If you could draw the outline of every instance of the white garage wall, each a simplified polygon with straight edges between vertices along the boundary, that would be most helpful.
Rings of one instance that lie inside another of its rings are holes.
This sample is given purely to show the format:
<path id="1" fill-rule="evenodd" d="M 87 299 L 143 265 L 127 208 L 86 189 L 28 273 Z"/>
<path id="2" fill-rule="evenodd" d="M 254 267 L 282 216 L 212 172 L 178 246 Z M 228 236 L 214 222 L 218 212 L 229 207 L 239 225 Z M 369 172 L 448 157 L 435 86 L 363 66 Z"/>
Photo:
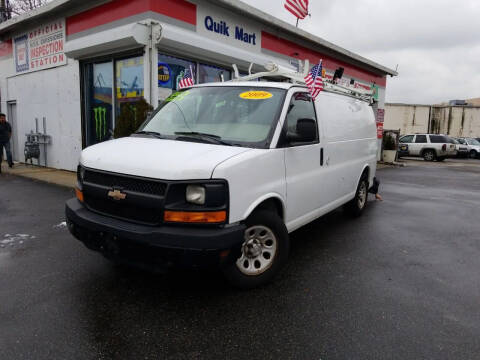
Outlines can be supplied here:
<path id="1" fill-rule="evenodd" d="M 6 86 L 2 87 L 2 109 L 6 109 L 4 101 L 17 101 L 17 142 L 22 152 L 26 138 L 25 134 L 35 129 L 35 117 L 39 118 L 39 131 L 43 131 L 42 117 L 46 117 L 47 132 L 52 138 L 51 144 L 47 145 L 47 166 L 62 169 L 75 170 L 81 149 L 81 115 L 79 65 L 77 61 L 69 59 L 67 65 L 55 68 L 10 77 L 6 79 Z M 41 164 L 44 165 L 43 152 L 43 147 L 42 152 Z"/>

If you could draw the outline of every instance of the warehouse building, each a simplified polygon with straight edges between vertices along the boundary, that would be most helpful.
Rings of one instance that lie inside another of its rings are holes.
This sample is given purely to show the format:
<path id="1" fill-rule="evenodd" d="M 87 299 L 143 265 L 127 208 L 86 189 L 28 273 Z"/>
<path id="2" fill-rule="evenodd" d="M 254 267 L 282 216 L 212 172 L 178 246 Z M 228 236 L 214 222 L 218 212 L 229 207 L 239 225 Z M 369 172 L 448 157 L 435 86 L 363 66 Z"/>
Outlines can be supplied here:
<path id="1" fill-rule="evenodd" d="M 273 62 L 290 69 L 299 69 L 300 60 L 308 59 L 312 65 L 322 59 L 327 76 L 332 76 L 335 70 L 342 67 L 345 73 L 342 81 L 366 88 L 374 88 L 378 104 L 376 108 L 380 130 L 383 119 L 387 76 L 395 76 L 396 72 L 270 16 L 239 1 L 229 0 L 55 0 L 45 6 L 0 24 L 0 105 L 14 128 L 12 146 L 15 160 L 24 161 L 24 147 L 27 133 L 44 133 L 48 142 L 44 147 L 48 157 L 42 153 L 40 162 L 54 168 L 75 170 L 80 152 L 85 147 L 110 139 L 122 107 L 126 104 L 133 106 L 143 98 L 155 107 L 177 89 L 178 83 L 187 69 L 192 69 L 196 83 L 229 80 L 233 75 L 232 64 L 237 64 L 241 73 L 246 74 L 252 62 L 254 71 L 264 70 L 264 65 Z"/>
<path id="2" fill-rule="evenodd" d="M 385 115 L 384 130 L 390 130 L 399 131 L 400 134 L 427 133 L 443 134 L 455 137 L 471 137 L 475 138 L 480 137 L 480 106 L 466 105 L 436 105 L 414 104 L 388 103 L 385 106 Z"/>

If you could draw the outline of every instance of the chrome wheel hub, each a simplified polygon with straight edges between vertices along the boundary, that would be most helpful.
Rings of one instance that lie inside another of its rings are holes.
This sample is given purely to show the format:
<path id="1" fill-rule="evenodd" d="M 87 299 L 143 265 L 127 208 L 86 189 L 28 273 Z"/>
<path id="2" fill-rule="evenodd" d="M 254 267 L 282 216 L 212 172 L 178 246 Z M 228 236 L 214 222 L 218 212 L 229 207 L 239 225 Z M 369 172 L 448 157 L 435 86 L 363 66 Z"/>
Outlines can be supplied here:
<path id="1" fill-rule="evenodd" d="M 242 252 L 247 258 L 252 259 L 256 258 L 260 255 L 262 251 L 262 247 L 260 241 L 256 239 L 252 239 L 245 242 L 242 247 Z"/>
<path id="2" fill-rule="evenodd" d="M 277 240 L 272 230 L 264 226 L 256 225 L 246 229 L 244 236 L 244 242 L 241 249 L 241 254 L 236 263 L 236 265 L 243 274 L 251 276 L 254 275 L 258 275 L 270 268 L 273 263 L 277 250 Z"/>

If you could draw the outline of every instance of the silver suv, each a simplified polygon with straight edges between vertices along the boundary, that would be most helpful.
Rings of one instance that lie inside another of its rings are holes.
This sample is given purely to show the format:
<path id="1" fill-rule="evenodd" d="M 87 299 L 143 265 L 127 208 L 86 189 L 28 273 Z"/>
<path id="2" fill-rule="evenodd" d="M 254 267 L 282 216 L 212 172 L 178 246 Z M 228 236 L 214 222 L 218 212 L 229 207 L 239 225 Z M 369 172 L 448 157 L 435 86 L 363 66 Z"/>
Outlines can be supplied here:
<path id="1" fill-rule="evenodd" d="M 455 145 L 445 136 L 440 134 L 411 134 L 400 137 L 399 142 L 400 142 L 399 147 L 401 150 L 403 156 L 417 156 L 422 157 L 427 161 L 442 161 L 449 157 L 454 157 L 456 153 Z M 406 148 L 403 151 L 402 145 Z"/>
<path id="2" fill-rule="evenodd" d="M 457 138 L 457 140 L 467 148 L 468 154 L 469 157 L 474 159 L 480 157 L 480 143 L 477 139 L 473 138 Z"/>

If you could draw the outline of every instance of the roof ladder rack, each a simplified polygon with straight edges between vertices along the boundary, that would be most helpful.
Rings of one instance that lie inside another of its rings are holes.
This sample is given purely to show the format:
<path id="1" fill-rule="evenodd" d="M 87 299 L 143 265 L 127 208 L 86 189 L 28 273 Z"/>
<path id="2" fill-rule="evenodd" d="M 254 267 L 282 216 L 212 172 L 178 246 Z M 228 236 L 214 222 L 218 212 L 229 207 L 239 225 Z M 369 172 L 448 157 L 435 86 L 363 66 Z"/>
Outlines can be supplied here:
<path id="1" fill-rule="evenodd" d="M 274 63 L 268 63 L 264 66 L 267 71 L 252 74 L 251 71 L 253 63 L 250 64 L 249 69 L 249 75 L 244 76 L 240 76 L 237 65 L 233 64 L 232 66 L 234 70 L 234 79 L 230 80 L 231 82 L 250 81 L 265 78 L 276 78 L 280 80 L 287 80 L 294 84 L 306 85 L 304 79 L 310 69 L 309 59 L 306 59 L 303 64 L 303 73 L 295 72 L 287 68 L 282 68 L 278 65 Z M 329 79 L 323 78 L 324 91 L 350 96 L 356 98 L 372 103 L 374 102 L 373 96 L 374 91 L 335 84 Z"/>

